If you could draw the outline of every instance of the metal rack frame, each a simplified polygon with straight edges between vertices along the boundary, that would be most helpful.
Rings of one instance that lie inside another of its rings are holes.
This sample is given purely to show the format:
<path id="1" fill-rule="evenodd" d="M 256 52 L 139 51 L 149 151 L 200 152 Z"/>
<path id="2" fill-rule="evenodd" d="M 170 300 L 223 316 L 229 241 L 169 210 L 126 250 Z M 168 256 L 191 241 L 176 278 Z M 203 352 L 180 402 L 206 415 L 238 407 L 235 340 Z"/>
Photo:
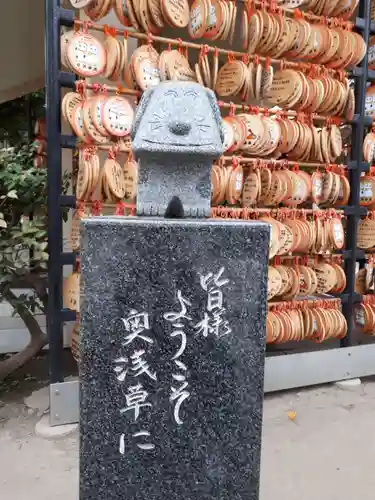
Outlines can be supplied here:
<path id="1" fill-rule="evenodd" d="M 365 97 L 368 74 L 368 52 L 367 52 L 359 67 L 352 72 L 355 79 L 355 115 L 352 126 L 351 157 L 350 183 L 351 187 L 351 192 L 349 204 L 354 209 L 347 219 L 347 225 L 346 248 L 350 251 L 350 255 L 345 262 L 345 272 L 347 277 L 346 298 L 343 302 L 343 311 L 348 323 L 348 334 L 342 341 L 341 345 L 344 347 L 349 347 L 353 345 L 353 323 L 352 318 L 354 305 L 362 299 L 355 291 L 355 273 L 357 260 L 362 256 L 360 251 L 357 250 L 357 233 L 358 223 L 361 216 L 367 214 L 367 210 L 360 206 L 360 181 L 361 173 L 369 170 L 369 164 L 362 161 L 362 151 L 365 127 L 373 125 L 371 117 L 365 117 Z M 359 28 L 367 44 L 369 39 L 370 27 L 370 6 L 371 0 L 360 0 L 358 13 L 360 17 L 356 21 L 356 27 Z"/>
<path id="2" fill-rule="evenodd" d="M 51 410 L 51 426 L 78 421 L 78 381 L 64 382 L 62 361 L 63 357 L 63 324 L 75 320 L 75 312 L 63 308 L 62 294 L 63 276 L 63 266 L 75 264 L 75 253 L 63 253 L 63 231 L 62 212 L 63 208 L 75 208 L 75 196 L 62 195 L 62 148 L 75 149 L 75 137 L 61 135 L 61 87 L 75 88 L 75 75 L 60 71 L 60 26 L 74 27 L 74 11 L 61 8 L 61 0 L 45 0 L 46 18 L 45 36 L 46 40 L 46 109 L 48 140 L 47 148 L 48 160 L 48 215 L 49 267 L 48 277 L 49 299 L 47 323 L 50 349 L 49 353 L 51 382 L 50 388 Z M 362 299 L 355 291 L 355 274 L 356 262 L 364 258 L 363 252 L 357 249 L 357 230 L 359 218 L 367 213 L 359 204 L 360 177 L 362 172 L 368 171 L 370 165 L 362 161 L 362 146 L 365 127 L 372 125 L 372 120 L 365 118 L 364 113 L 366 84 L 368 80 L 375 81 L 375 71 L 368 71 L 367 53 L 360 66 L 353 70 L 352 75 L 355 80 L 356 107 L 353 122 L 351 159 L 348 165 L 350 174 L 351 194 L 349 203 L 344 212 L 347 217 L 347 242 L 344 254 L 347 283 L 346 290 L 341 296 L 343 311 L 348 323 L 348 334 L 341 342 L 341 348 L 281 356 L 266 357 L 265 388 L 266 392 L 307 385 L 312 385 L 351 377 L 375 374 L 375 345 L 363 346 L 354 346 L 353 333 L 353 307 Z M 375 23 L 370 23 L 370 0 L 359 0 L 359 16 L 355 21 L 355 29 L 361 33 L 367 43 L 371 32 L 375 32 Z"/>

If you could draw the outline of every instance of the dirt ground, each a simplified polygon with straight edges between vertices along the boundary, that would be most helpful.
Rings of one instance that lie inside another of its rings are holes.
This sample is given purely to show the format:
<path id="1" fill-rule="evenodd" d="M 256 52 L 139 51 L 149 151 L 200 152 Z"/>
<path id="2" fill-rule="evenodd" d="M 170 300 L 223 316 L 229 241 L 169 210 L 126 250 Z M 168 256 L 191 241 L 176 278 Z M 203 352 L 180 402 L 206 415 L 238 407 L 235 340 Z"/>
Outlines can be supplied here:
<path id="1" fill-rule="evenodd" d="M 264 413 L 262 464 L 260 500 L 354 500 L 374 500 L 375 476 L 373 470 L 375 459 L 375 381 L 368 380 L 352 393 L 330 386 L 283 393 L 265 397 Z M 0 493 L 1 499 L 22 500 L 78 500 L 78 434 L 56 441 L 48 441 L 35 436 L 34 428 L 39 416 L 24 404 L 24 397 L 37 388 L 47 384 L 47 373 L 41 373 L 24 373 L 0 387 Z M 38 360 L 37 365 L 43 364 L 42 372 L 45 370 L 43 360 Z"/>

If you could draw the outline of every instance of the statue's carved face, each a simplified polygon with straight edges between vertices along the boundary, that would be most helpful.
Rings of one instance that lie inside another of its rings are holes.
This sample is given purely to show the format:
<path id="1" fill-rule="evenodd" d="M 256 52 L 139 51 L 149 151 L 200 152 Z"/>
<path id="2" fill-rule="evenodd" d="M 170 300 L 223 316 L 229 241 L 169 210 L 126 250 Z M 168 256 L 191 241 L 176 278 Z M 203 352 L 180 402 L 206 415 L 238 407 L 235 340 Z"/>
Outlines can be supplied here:
<path id="1" fill-rule="evenodd" d="M 212 144 L 212 117 L 202 114 L 199 107 L 201 99 L 197 92 L 191 89 L 177 91 L 172 89 L 165 92 L 160 99 L 152 99 L 147 114 L 148 118 L 147 127 L 144 132 L 151 132 L 151 134 L 142 134 L 145 141 L 162 143 L 179 146 L 189 145 L 194 146 L 207 145 Z"/>
<path id="2" fill-rule="evenodd" d="M 137 150 L 137 143 L 142 143 L 142 150 L 156 150 L 162 152 L 183 152 L 188 153 L 190 149 L 195 153 L 207 153 L 222 148 L 221 130 L 215 111 L 216 104 L 210 98 L 207 90 L 197 84 L 182 84 L 178 82 L 168 82 L 167 86 L 163 84 L 152 89 L 150 97 L 143 104 L 142 115 L 138 122 L 135 137 L 135 146 Z"/>

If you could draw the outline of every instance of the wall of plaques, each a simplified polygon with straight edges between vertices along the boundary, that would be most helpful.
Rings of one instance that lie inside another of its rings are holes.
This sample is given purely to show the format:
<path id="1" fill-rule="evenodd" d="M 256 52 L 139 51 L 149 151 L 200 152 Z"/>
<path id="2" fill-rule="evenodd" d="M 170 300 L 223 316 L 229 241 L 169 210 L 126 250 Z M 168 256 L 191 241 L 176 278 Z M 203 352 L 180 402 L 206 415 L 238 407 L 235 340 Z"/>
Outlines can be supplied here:
<path id="1" fill-rule="evenodd" d="M 368 59 L 371 70 L 372 50 L 368 50 L 370 1 L 349 0 L 319 1 L 282 0 L 275 2 L 208 0 L 70 0 L 70 10 L 61 9 L 61 26 L 47 37 L 59 36 L 60 58 L 57 62 L 60 83 L 71 88 L 59 96 L 59 115 L 72 134 L 59 137 L 61 146 L 75 149 L 79 165 L 73 180 L 74 196 L 63 196 L 62 205 L 72 209 L 72 223 L 69 239 L 72 253 L 62 264 L 74 264 L 73 272 L 63 281 L 63 306 L 59 319 L 60 323 L 76 318 L 73 334 L 73 355 L 79 361 L 79 222 L 82 217 L 101 214 L 134 215 L 138 168 L 132 153 L 129 133 L 138 99 L 147 88 L 165 80 L 195 81 L 214 90 L 219 100 L 225 133 L 224 154 L 214 165 L 212 175 L 212 217 L 267 221 L 272 229 L 268 283 L 267 347 L 272 359 L 283 353 L 315 353 L 356 345 L 358 328 L 368 335 L 375 334 L 375 302 L 366 296 L 374 289 L 375 233 L 375 178 L 370 167 L 375 158 L 375 132 L 365 130 L 364 110 L 372 116 L 373 87 L 366 88 Z M 367 258 L 361 265 L 358 257 Z"/>
<path id="2" fill-rule="evenodd" d="M 363 343 L 374 343 L 375 331 L 375 324 L 372 317 L 375 303 L 375 288 L 374 273 L 375 251 L 375 226 L 374 222 L 375 216 L 375 154 L 375 130 L 373 122 L 375 118 L 374 98 L 375 66 L 374 52 L 375 48 L 375 4 L 372 0 L 370 15 L 371 20 L 370 29 L 370 35 L 368 43 L 368 79 L 365 100 L 365 115 L 370 119 L 364 134 L 362 153 L 363 159 L 369 167 L 361 176 L 359 190 L 359 204 L 366 209 L 358 223 L 357 238 L 357 247 L 358 259 L 355 276 L 355 292 L 359 295 L 359 299 L 354 309 L 353 318 L 356 329 Z"/>

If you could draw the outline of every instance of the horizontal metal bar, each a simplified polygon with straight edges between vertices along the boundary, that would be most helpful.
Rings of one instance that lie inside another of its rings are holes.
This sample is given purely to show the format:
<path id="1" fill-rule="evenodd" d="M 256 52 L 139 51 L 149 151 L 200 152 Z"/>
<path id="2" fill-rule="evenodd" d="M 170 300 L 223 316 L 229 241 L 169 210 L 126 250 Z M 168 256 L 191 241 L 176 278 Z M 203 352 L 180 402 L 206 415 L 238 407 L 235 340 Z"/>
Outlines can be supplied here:
<path id="1" fill-rule="evenodd" d="M 357 161 L 353 160 L 347 163 L 347 169 L 350 170 L 356 170 L 358 166 Z"/>
<path id="2" fill-rule="evenodd" d="M 375 81 L 375 70 L 369 69 L 368 70 L 368 81 Z"/>
<path id="3" fill-rule="evenodd" d="M 360 169 L 361 172 L 369 172 L 370 170 L 370 163 L 366 162 L 361 162 Z"/>
<path id="4" fill-rule="evenodd" d="M 351 76 L 354 77 L 358 77 L 363 75 L 363 68 L 359 66 L 360 67 L 355 67 L 350 70 Z"/>
<path id="5" fill-rule="evenodd" d="M 348 170 L 357 170 L 358 166 L 358 165 L 357 161 L 353 160 L 351 161 L 349 161 L 346 166 Z M 368 172 L 370 167 L 370 164 L 367 162 L 361 162 L 360 167 L 360 171 L 363 172 Z"/>
<path id="6" fill-rule="evenodd" d="M 349 294 L 342 293 L 344 294 L 340 294 L 339 297 L 342 302 L 343 303 L 349 302 L 348 301 L 350 296 L 349 295 Z"/>
<path id="7" fill-rule="evenodd" d="M 74 149 L 76 146 L 77 140 L 76 136 L 62 135 L 60 137 L 60 144 L 62 148 L 69 149 Z"/>
<path id="8" fill-rule="evenodd" d="M 338 252 L 342 257 L 344 259 L 348 259 L 352 257 L 352 250 L 348 249 L 343 250 L 340 254 L 340 252 Z"/>
<path id="9" fill-rule="evenodd" d="M 338 252 L 339 255 L 341 255 L 343 259 L 348 259 L 352 258 L 353 252 L 351 249 L 346 249 L 341 252 L 342 253 Z M 363 249 L 357 248 L 355 252 L 355 257 L 357 260 L 364 259 L 365 257 L 365 253 Z"/>
<path id="10" fill-rule="evenodd" d="M 362 118 L 363 119 L 364 127 L 371 127 L 373 124 L 373 118 L 371 116 L 367 116 L 367 115 Z"/>
<path id="11" fill-rule="evenodd" d="M 348 216 L 352 216 L 354 215 L 359 217 L 367 215 L 368 211 L 366 207 L 347 206 L 343 208 L 344 215 Z M 76 206 L 76 197 L 73 195 L 60 195 L 60 207 L 75 208 Z M 258 209 L 261 210 L 268 211 L 272 211 L 272 207 L 268 209 Z"/>
<path id="12" fill-rule="evenodd" d="M 116 29 L 118 35 L 133 38 L 147 42 L 167 44 L 173 46 L 201 51 L 203 45 L 174 38 L 168 38 L 154 35 L 150 33 L 143 33 L 137 32 L 134 28 L 124 27 L 124 29 Z M 269 62 L 272 66 L 291 68 L 298 70 L 304 69 L 305 65 L 301 62 L 277 59 L 271 58 L 268 62 L 266 57 L 253 54 L 247 54 L 250 61 L 251 61 L 258 57 L 261 64 Z M 207 52 L 212 53 L 217 52 L 221 55 L 243 58 L 246 53 L 215 47 L 210 45 L 206 45 Z M 106 25 L 90 22 L 90 29 L 105 32 L 106 30 Z M 75 19 L 75 26 L 84 26 L 86 21 Z M 311 116 L 316 120 L 326 120 L 325 116 L 314 115 Z M 293 110 L 289 110 L 285 112 L 291 116 L 296 116 L 297 112 Z M 339 76 L 338 70 L 331 69 L 329 74 Z M 242 109 L 242 106 L 236 105 L 237 106 Z M 324 66 L 318 66 L 322 68 Z"/>
<path id="13" fill-rule="evenodd" d="M 70 9 L 59 8 L 59 12 L 60 24 L 63 26 L 69 27 L 73 27 L 74 25 L 75 15 L 75 11 Z"/>
<path id="14" fill-rule="evenodd" d="M 60 315 L 62 322 L 66 322 L 75 321 L 76 319 L 76 312 L 69 309 L 62 309 L 60 313 Z"/>
<path id="15" fill-rule="evenodd" d="M 348 206 L 344 207 L 344 215 L 347 216 L 358 216 L 358 217 L 362 216 L 366 216 L 368 212 L 368 210 L 366 207 L 351 205 L 353 206 Z"/>
<path id="16" fill-rule="evenodd" d="M 342 302 L 343 303 L 347 303 L 349 302 L 355 304 L 353 303 L 358 303 L 362 301 L 362 296 L 355 292 L 354 292 L 352 296 L 350 294 L 346 293 L 340 295 L 339 297 Z"/>
<path id="17" fill-rule="evenodd" d="M 61 255 L 61 263 L 63 266 L 66 265 L 74 265 L 76 261 L 77 253 L 73 252 L 63 252 Z"/>
<path id="18" fill-rule="evenodd" d="M 362 121 L 365 127 L 369 127 L 372 126 L 373 120 L 371 116 L 366 116 L 368 115 L 363 116 L 359 114 L 354 114 L 353 118 L 349 123 L 356 125 L 361 123 Z"/>
<path id="19" fill-rule="evenodd" d="M 62 87 L 66 87 L 68 88 L 75 89 L 76 85 L 76 78 L 74 74 L 72 73 L 60 71 L 59 76 L 59 80 Z"/>
<path id="20" fill-rule="evenodd" d="M 360 122 L 361 118 L 361 116 L 357 113 L 356 115 L 355 113 L 351 121 L 350 122 L 350 123 L 355 124 Z"/>
<path id="21" fill-rule="evenodd" d="M 60 206 L 62 207 L 71 208 L 75 208 L 76 206 L 76 197 L 73 195 L 61 195 L 60 198 Z"/>
<path id="22" fill-rule="evenodd" d="M 354 25 L 357 30 L 362 31 L 364 30 L 365 26 L 365 19 L 364 19 L 360 17 L 356 17 L 355 22 L 354 20 Z"/>
<path id="23" fill-rule="evenodd" d="M 364 250 L 362 249 L 357 248 L 356 251 L 356 260 L 366 260 L 366 255 Z"/>

